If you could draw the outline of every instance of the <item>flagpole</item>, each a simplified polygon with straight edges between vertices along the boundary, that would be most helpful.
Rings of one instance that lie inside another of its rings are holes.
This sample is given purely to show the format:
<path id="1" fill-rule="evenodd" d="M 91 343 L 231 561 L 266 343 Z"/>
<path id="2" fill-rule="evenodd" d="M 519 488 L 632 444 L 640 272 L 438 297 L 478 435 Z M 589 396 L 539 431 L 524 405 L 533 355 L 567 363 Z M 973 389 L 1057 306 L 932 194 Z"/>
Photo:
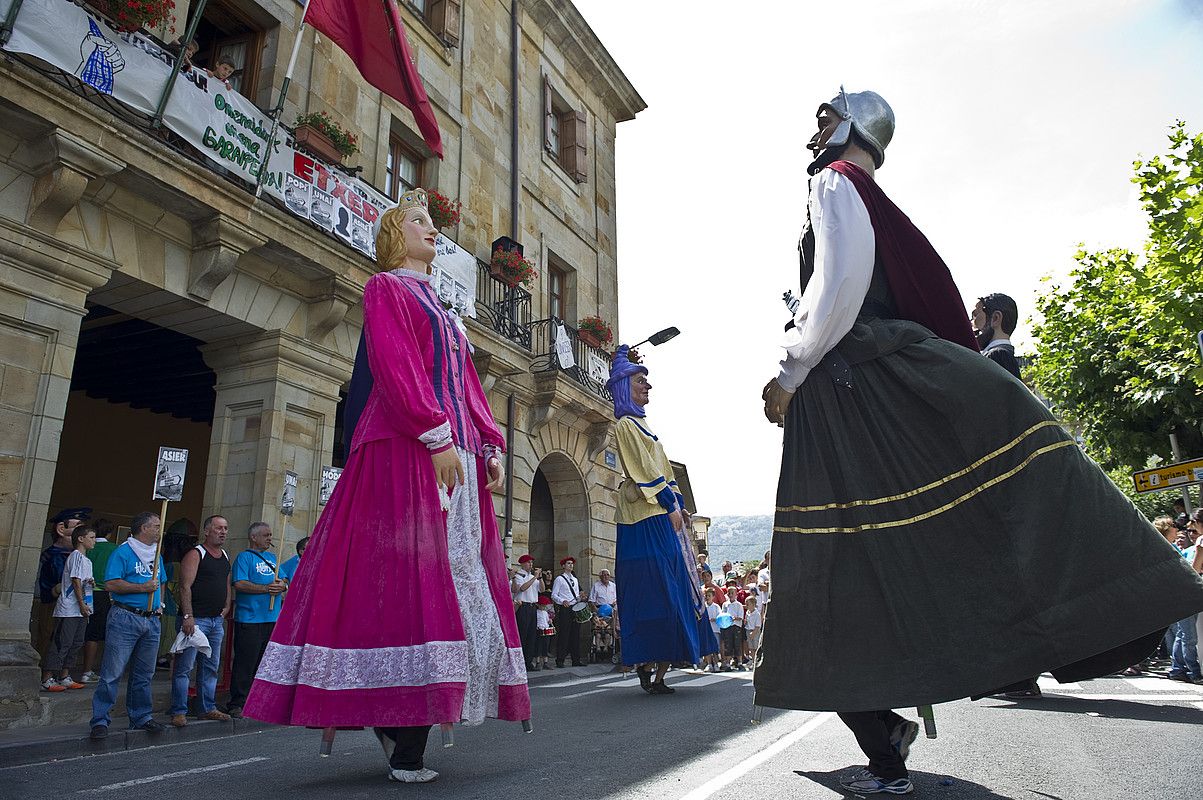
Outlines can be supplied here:
<path id="1" fill-rule="evenodd" d="M 23 3 L 23 0 L 13 0 L 4 20 L 0 25 L 0 46 L 7 44 L 10 39 L 15 27 L 15 22 L 18 14 Z"/>
<path id="2" fill-rule="evenodd" d="M 279 128 L 280 120 L 293 73 L 298 56 L 305 24 L 305 19 L 311 0 L 304 0 L 301 19 L 298 26 L 285 75 L 283 79 L 278 100 L 272 112 L 273 122 L 267 142 L 266 152 L 260 167 L 256 182 L 255 199 L 261 198 L 263 189 L 263 178 L 269 166 L 270 159 L 274 150 L 275 138 Z"/>
<path id="3" fill-rule="evenodd" d="M 199 0 L 191 20 L 188 25 L 170 75 L 162 93 L 151 123 L 153 128 L 158 128 L 162 123 L 162 119 L 169 99 L 174 89 L 188 45 L 194 38 L 208 0 Z"/>

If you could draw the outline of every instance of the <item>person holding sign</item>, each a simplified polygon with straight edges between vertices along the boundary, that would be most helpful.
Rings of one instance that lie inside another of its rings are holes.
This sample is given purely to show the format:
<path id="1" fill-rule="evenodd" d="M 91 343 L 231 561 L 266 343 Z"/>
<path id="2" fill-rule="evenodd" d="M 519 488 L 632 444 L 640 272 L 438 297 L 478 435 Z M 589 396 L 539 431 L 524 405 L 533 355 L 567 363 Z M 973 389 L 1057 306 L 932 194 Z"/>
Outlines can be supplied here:
<path id="1" fill-rule="evenodd" d="M 248 529 L 249 547 L 235 558 L 229 575 L 235 593 L 234 608 L 233 647 L 229 698 L 227 712 L 231 717 L 240 718 L 255 675 L 281 611 L 281 604 L 273 601 L 286 590 L 288 583 L 277 575 L 277 557 L 272 551 L 272 530 L 266 522 L 255 522 Z"/>
<path id="2" fill-rule="evenodd" d="M 384 271 L 368 280 L 364 293 L 364 335 L 348 401 L 348 418 L 349 457 L 334 493 L 314 529 L 244 709 L 244 715 L 272 723 L 320 727 L 373 727 L 388 760 L 390 780 L 418 783 L 433 780 L 438 774 L 424 767 L 423 754 L 431 725 L 459 722 L 476 725 L 488 717 L 526 722 L 531 714 L 524 661 L 491 494 L 503 486 L 503 443 L 469 354 L 469 342 L 436 296 L 430 274 L 438 231 L 430 221 L 425 190 L 403 192 L 397 207 L 383 214 L 375 248 Z"/>
<path id="3" fill-rule="evenodd" d="M 101 739 L 107 736 L 111 710 L 117 699 L 117 684 L 123 672 L 129 667 L 126 701 L 130 730 L 163 731 L 164 726 L 152 718 L 151 680 L 154 674 L 159 643 L 162 608 L 160 585 L 166 581 L 166 572 L 157 547 L 161 533 L 161 518 L 153 512 L 141 512 L 131 521 L 129 538 L 114 550 L 107 563 L 104 577 L 105 587 L 111 596 L 111 606 L 106 628 L 105 647 L 99 678 L 93 698 L 93 715 L 91 721 L 91 739 Z"/>
<path id="4" fill-rule="evenodd" d="M 652 431 L 644 413 L 651 391 L 647 369 L 626 344 L 615 351 L 607 384 L 613 398 L 618 450 L 625 478 L 619 488 L 617 513 L 618 535 L 615 554 L 618 605 L 621 610 L 621 655 L 625 665 L 635 665 L 643 690 L 653 694 L 670 694 L 675 691 L 663 681 L 671 662 L 699 663 L 720 648 L 711 629 L 706 600 L 696 576 L 696 556 L 690 541 L 689 516 L 662 443 Z"/>

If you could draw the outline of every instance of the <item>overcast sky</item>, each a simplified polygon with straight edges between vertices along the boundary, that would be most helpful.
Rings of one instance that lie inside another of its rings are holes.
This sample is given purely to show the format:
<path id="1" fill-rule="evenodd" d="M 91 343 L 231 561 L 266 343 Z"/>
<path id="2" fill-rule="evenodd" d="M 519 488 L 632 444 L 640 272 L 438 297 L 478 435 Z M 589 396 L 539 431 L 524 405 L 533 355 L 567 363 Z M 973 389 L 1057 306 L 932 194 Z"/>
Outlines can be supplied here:
<path id="1" fill-rule="evenodd" d="M 1165 150 L 1168 126 L 1182 118 L 1193 132 L 1203 129 L 1203 0 L 936 1 L 835 3 L 576 0 L 577 6 L 650 107 L 618 129 L 617 172 L 621 338 L 630 342 L 673 324 L 683 335 L 645 355 L 654 389 L 647 416 L 673 459 L 687 462 L 700 513 L 714 515 L 772 513 L 780 461 L 781 432 L 762 418 L 761 388 L 777 372 L 782 326 L 788 318 L 780 294 L 798 286 L 796 246 L 806 198 L 806 142 L 813 133 L 815 108 L 845 85 L 849 91 L 873 89 L 894 108 L 898 127 L 877 180 L 930 239 L 949 265 L 967 303 L 992 290 L 1011 294 L 1025 320 L 1045 274 L 1065 275 L 1078 245 L 1140 247 L 1146 227 L 1131 178 L 1133 159 Z M 1029 341 L 1021 324 L 1017 343 Z"/>

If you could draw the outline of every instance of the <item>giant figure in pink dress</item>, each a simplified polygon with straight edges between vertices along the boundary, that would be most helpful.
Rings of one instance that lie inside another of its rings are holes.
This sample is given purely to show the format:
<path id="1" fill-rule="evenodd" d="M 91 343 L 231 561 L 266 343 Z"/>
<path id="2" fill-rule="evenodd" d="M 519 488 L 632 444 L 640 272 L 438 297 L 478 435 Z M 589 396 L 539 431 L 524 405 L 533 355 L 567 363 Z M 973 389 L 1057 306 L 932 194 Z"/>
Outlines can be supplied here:
<path id="1" fill-rule="evenodd" d="M 373 726 L 390 762 L 390 779 L 423 783 L 438 776 L 421 761 L 430 725 L 450 723 L 480 724 L 486 717 L 525 721 L 531 715 L 526 673 L 491 496 L 503 483 L 503 438 L 494 421 L 462 333 L 436 297 L 429 274 L 437 233 L 428 216 L 425 191 L 405 192 L 399 205 L 383 215 L 377 241 L 377 262 L 390 269 L 369 279 L 364 292 L 365 337 L 373 384 L 355 430 L 346 467 L 314 531 L 258 671 L 243 714 L 266 722 L 323 728 Z"/>

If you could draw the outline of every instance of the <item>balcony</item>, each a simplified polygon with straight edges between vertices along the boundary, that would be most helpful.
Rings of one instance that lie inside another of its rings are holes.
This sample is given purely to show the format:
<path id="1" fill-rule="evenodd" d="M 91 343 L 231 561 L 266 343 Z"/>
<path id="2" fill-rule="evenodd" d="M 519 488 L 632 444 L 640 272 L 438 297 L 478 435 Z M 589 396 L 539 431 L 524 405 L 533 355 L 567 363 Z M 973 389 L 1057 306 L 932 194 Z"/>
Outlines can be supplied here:
<path id="1" fill-rule="evenodd" d="M 576 328 L 554 317 L 529 323 L 532 336 L 531 350 L 534 355 L 531 364 L 531 371 L 535 373 L 548 372 L 558 370 L 597 396 L 610 402 L 613 398 L 605 385 L 608 378 L 611 355 L 599 347 L 595 347 L 582 341 Z M 571 347 L 574 364 L 566 367 L 556 352 L 556 330 L 562 325 Z"/>
<path id="2" fill-rule="evenodd" d="M 511 286 L 493 275 L 485 262 L 478 260 L 476 308 L 481 323 L 491 328 L 502 337 L 530 350 L 532 345 L 531 310 L 531 293 L 520 287 Z"/>

